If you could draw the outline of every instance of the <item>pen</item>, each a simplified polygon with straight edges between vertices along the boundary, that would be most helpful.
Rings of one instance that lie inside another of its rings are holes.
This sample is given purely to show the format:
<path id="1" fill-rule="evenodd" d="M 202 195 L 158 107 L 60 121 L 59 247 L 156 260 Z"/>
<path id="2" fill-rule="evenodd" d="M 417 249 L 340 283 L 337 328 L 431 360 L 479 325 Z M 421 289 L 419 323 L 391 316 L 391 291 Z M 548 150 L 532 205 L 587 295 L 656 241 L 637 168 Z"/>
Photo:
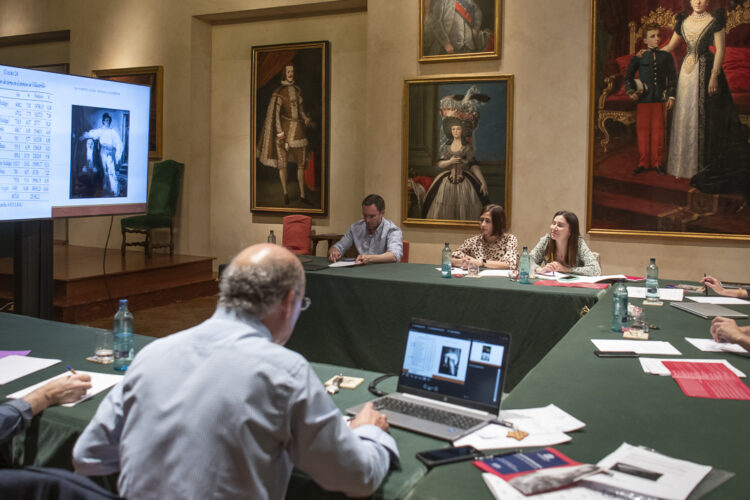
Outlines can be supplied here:
<path id="1" fill-rule="evenodd" d="M 708 287 L 704 280 L 704 292 L 705 296 L 708 296 Z M 704 279 L 706 278 L 706 274 L 704 271 Z"/>
<path id="2" fill-rule="evenodd" d="M 67 365 L 66 364 L 66 369 L 70 371 L 73 375 L 77 375 L 77 373 L 71 366 Z"/>

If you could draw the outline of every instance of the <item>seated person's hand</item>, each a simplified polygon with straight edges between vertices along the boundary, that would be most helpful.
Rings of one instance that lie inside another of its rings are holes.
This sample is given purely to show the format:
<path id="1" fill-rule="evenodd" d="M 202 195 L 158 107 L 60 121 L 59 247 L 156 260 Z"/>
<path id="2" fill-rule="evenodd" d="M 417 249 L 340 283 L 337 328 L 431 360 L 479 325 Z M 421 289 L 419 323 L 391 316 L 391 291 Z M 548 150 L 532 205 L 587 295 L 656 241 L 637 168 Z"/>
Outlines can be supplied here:
<path id="1" fill-rule="evenodd" d="M 78 374 L 56 379 L 40 389 L 46 390 L 46 395 L 51 405 L 63 404 L 77 401 L 84 396 L 88 389 L 92 387 L 90 375 L 78 373 Z"/>
<path id="2" fill-rule="evenodd" d="M 329 249 L 328 260 L 331 262 L 337 262 L 341 257 L 341 252 L 335 247 L 331 247 L 330 251 Z"/>
<path id="3" fill-rule="evenodd" d="M 471 257 L 467 256 L 466 256 L 462 259 L 461 266 L 460 266 L 463 270 L 467 270 L 469 266 L 473 259 Z"/>
<path id="4" fill-rule="evenodd" d="M 723 317 L 715 317 L 712 321 L 710 329 L 710 332 L 713 338 L 717 342 L 724 342 L 737 343 L 738 340 L 743 337 L 743 334 L 735 320 Z"/>
<path id="5" fill-rule="evenodd" d="M 374 409 L 372 402 L 368 402 L 356 417 L 350 421 L 349 425 L 351 429 L 364 425 L 374 425 L 385 431 L 389 428 L 386 416 L 380 412 Z"/>
<path id="6" fill-rule="evenodd" d="M 711 276 L 707 276 L 699 281 L 704 284 L 718 294 L 724 296 L 728 294 L 728 290 L 723 287 L 720 281 L 715 278 Z"/>
<path id="7" fill-rule="evenodd" d="M 370 255 L 362 254 L 361 254 L 356 257 L 355 262 L 356 265 L 361 265 L 366 264 L 370 262 Z"/>

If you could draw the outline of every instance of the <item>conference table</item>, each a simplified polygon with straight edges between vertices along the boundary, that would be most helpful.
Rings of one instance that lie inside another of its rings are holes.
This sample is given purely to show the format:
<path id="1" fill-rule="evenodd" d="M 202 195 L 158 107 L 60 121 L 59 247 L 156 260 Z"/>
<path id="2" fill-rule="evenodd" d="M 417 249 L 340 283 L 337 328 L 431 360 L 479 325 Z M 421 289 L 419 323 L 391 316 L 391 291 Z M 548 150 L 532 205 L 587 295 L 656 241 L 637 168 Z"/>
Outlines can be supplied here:
<path id="1" fill-rule="evenodd" d="M 737 474 L 704 498 L 714 499 L 744 499 L 750 496 L 750 401 L 692 398 L 685 395 L 671 377 L 645 374 L 637 358 L 596 358 L 591 339 L 613 339 L 619 336 L 610 331 L 612 294 L 611 288 L 596 306 L 535 366 L 502 403 L 504 409 L 532 408 L 554 404 L 586 423 L 585 429 L 570 434 L 573 441 L 554 447 L 571 458 L 585 463 L 596 463 L 624 443 L 646 446 L 666 455 L 732 472 Z M 648 322 L 660 328 L 651 332 L 651 339 L 668 341 L 683 354 L 674 359 L 723 359 L 750 376 L 750 357 L 737 354 L 701 352 L 684 338 L 710 338 L 709 330 L 710 320 L 679 310 L 665 302 L 663 307 L 645 307 Z M 404 499 L 493 499 L 475 467 L 467 462 L 433 469 L 410 490 Z M 731 309 L 750 314 L 750 305 L 730 305 Z M 748 325 L 750 320 L 742 319 L 737 324 Z M 642 300 L 632 299 L 639 306 Z"/>
<path id="2" fill-rule="evenodd" d="M 750 438 L 750 402 L 693 398 L 684 395 L 673 379 L 644 373 L 637 358 L 602 359 L 593 354 L 592 338 L 618 338 L 609 328 L 613 292 L 609 288 L 598 302 L 526 376 L 503 400 L 502 407 L 506 409 L 539 407 L 553 403 L 587 424 L 583 430 L 571 433 L 572 442 L 555 447 L 577 461 L 595 463 L 625 442 L 649 447 L 667 455 L 733 472 L 736 476 L 705 497 L 718 499 L 745 498 L 750 490 L 750 454 L 747 449 Z M 401 452 L 401 467 L 391 472 L 373 498 L 414 500 L 419 499 L 492 499 L 481 478 L 481 471 L 468 462 L 439 467 L 429 471 L 414 458 L 415 452 L 446 446 L 445 442 L 398 429 L 391 428 Z M 110 372 L 111 368 L 83 361 L 93 347 L 96 329 L 0 313 L 0 348 L 10 350 L 32 349 L 31 356 L 61 358 L 60 364 L 0 386 L 0 397 L 60 373 L 66 364 L 82 370 Z M 15 466 L 30 464 L 70 468 L 70 452 L 76 439 L 95 412 L 105 394 L 101 394 L 72 408 L 50 407 L 35 419 L 27 430 L 15 438 L 5 454 Z M 707 338 L 710 321 L 673 308 L 666 301 L 664 306 L 645 309 L 648 322 L 660 328 L 652 331 L 652 340 L 668 340 L 683 354 L 675 359 L 726 359 L 743 372 L 750 373 L 750 358 L 734 354 L 701 352 L 686 341 L 685 337 Z M 321 381 L 338 374 L 363 377 L 366 381 L 354 390 L 342 390 L 332 397 L 339 408 L 344 409 L 371 398 L 366 385 L 380 373 L 329 364 L 312 363 Z M 324 492 L 300 471 L 294 471 L 287 498 L 340 498 L 338 494 Z M 390 378 L 381 383 L 381 390 L 395 390 L 395 378 Z M 136 350 L 154 339 L 136 336 Z M 736 305 L 733 309 L 750 314 L 750 305 Z M 750 324 L 749 320 L 739 320 L 740 325 Z"/>
<path id="3" fill-rule="evenodd" d="M 398 263 L 321 269 L 306 271 L 306 295 L 312 299 L 312 306 L 300 316 L 294 334 L 286 346 L 303 354 L 308 360 L 387 373 L 396 373 L 400 370 L 408 325 L 412 317 L 505 332 L 511 334 L 510 368 L 506 378 L 506 391 L 511 390 L 570 329 L 604 292 L 597 289 L 523 285 L 504 277 L 460 278 L 443 279 L 434 265 Z M 314 265 L 324 266 L 329 262 L 323 257 L 304 258 Z"/>

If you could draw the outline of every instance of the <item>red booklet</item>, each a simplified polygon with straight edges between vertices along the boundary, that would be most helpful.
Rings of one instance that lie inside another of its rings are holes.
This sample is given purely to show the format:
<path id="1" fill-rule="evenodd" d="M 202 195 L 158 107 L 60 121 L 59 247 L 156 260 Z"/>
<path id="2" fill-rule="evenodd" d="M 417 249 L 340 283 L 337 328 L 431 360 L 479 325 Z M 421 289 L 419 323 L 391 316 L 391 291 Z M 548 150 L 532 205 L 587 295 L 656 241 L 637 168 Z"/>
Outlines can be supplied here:
<path id="1" fill-rule="evenodd" d="M 693 397 L 720 399 L 750 400 L 750 388 L 741 381 L 739 377 L 722 363 L 697 363 L 681 361 L 665 361 L 661 362 L 670 370 L 672 376 L 686 396 Z"/>

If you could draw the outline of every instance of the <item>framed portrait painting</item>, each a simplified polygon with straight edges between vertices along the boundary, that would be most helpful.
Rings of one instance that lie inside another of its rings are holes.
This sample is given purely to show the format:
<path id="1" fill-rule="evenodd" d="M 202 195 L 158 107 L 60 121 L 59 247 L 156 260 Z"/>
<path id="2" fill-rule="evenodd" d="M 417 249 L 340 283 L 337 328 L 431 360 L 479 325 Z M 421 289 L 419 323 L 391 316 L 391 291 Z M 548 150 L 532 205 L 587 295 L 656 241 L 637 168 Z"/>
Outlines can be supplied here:
<path id="1" fill-rule="evenodd" d="M 162 159 L 162 131 L 163 109 L 163 66 L 151 66 L 149 67 L 138 67 L 118 69 L 94 70 L 91 75 L 97 78 L 147 86 L 151 89 L 150 98 L 149 127 L 149 160 Z"/>
<path id="2" fill-rule="evenodd" d="M 590 233 L 691 238 L 750 239 L 750 46 L 750 0 L 711 0 L 707 2 L 690 2 L 683 0 L 592 0 L 591 102 L 588 207 L 588 229 Z"/>
<path id="3" fill-rule="evenodd" d="M 328 163 L 329 69 L 329 41 L 313 42 L 252 47 L 251 94 L 251 212 L 263 212 L 325 214 L 327 209 Z"/>
<path id="4" fill-rule="evenodd" d="M 404 116 L 402 210 L 403 223 L 430 226 L 475 227 L 483 206 L 490 203 L 502 205 L 510 221 L 511 165 L 513 101 L 513 75 L 480 77 L 431 78 L 405 81 L 404 90 Z"/>
<path id="5" fill-rule="evenodd" d="M 457 60 L 487 59 L 498 58 L 500 53 L 501 32 L 500 28 L 501 0 L 419 0 L 419 62 L 435 62 Z"/>

